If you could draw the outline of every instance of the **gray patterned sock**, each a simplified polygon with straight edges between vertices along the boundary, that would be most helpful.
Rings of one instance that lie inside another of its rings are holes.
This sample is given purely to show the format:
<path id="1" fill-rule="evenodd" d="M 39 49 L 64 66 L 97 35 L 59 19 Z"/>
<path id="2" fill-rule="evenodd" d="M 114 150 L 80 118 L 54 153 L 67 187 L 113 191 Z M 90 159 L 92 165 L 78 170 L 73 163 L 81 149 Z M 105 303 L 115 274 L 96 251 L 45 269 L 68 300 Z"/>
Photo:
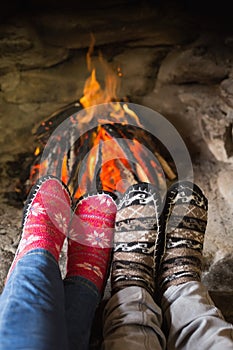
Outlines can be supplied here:
<path id="1" fill-rule="evenodd" d="M 207 220 L 208 201 L 198 186 L 187 181 L 174 184 L 168 192 L 164 208 L 164 222 L 163 229 L 165 240 L 165 248 L 161 263 L 158 279 L 161 295 L 169 287 L 173 285 L 178 285 L 190 281 L 200 281 L 202 266 L 202 253 Z"/>
<path id="2" fill-rule="evenodd" d="M 154 292 L 155 282 L 155 273 L 157 265 L 157 252 L 159 236 L 159 223 L 158 219 L 160 206 L 160 199 L 159 195 L 151 184 L 145 183 L 141 183 L 130 186 L 119 202 L 116 217 L 113 257 L 111 281 L 113 293 L 128 286 L 139 286 L 148 290 L 152 296 Z"/>

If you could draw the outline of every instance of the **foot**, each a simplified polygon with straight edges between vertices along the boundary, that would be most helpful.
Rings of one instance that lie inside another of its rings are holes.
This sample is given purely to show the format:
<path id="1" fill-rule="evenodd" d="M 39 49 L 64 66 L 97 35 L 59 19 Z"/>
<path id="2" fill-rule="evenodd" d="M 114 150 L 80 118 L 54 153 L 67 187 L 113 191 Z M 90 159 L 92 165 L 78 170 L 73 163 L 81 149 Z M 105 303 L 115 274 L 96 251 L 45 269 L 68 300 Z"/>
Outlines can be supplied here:
<path id="1" fill-rule="evenodd" d="M 157 249 L 159 237 L 159 220 L 160 198 L 154 187 L 148 183 L 141 183 L 130 186 L 123 196 L 118 205 L 116 218 L 114 244 L 112 271 L 111 281 L 113 293 L 128 286 L 139 286 L 148 290 L 151 295 L 154 295 L 155 283 L 155 275 L 158 263 L 157 259 L 158 255 Z"/>
<path id="2" fill-rule="evenodd" d="M 58 261 L 65 237 L 67 236 L 71 213 L 71 199 L 68 191 L 64 184 L 57 178 L 52 176 L 45 176 L 38 180 L 36 184 L 32 188 L 30 192 L 24 208 L 22 224 L 22 233 L 20 242 L 13 262 L 8 275 L 10 274 L 17 263 L 23 256 L 32 250 L 40 248 L 44 249 L 50 252 L 54 257 Z"/>
<path id="3" fill-rule="evenodd" d="M 114 227 L 116 211 L 116 205 L 112 194 L 105 192 L 93 194 L 78 201 L 78 203 L 74 211 L 69 236 L 68 250 L 67 271 L 66 278 L 77 276 L 81 276 L 86 278 L 95 284 L 101 294 L 102 294 L 105 286 L 109 270 L 113 239 Z"/>
<path id="4" fill-rule="evenodd" d="M 202 255 L 204 238 L 207 222 L 207 217 L 208 203 L 206 198 L 198 186 L 187 181 L 185 181 L 173 185 L 168 191 L 164 208 L 164 221 L 163 230 L 165 237 L 165 248 L 161 263 L 158 281 L 162 295 L 169 286 L 177 285 L 191 281 L 200 281 L 202 265 Z"/>

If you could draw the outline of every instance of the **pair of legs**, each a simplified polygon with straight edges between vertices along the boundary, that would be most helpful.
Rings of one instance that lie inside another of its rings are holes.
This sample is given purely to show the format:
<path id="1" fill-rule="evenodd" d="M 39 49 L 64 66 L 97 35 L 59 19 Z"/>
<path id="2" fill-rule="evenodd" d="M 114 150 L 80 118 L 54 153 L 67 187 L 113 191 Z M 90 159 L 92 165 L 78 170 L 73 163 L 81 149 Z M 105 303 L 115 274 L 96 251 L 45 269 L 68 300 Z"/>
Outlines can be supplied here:
<path id="1" fill-rule="evenodd" d="M 110 193 L 104 192 L 80 199 L 74 207 L 67 188 L 57 178 L 49 176 L 39 180 L 30 193 L 24 208 L 21 239 L 2 294 L 0 298 L 0 349 L 36 349 L 88 349 L 89 339 L 93 318 L 105 285 L 109 266 L 116 210 L 116 205 Z M 58 263 L 60 253 L 64 242 L 68 238 L 67 274 L 63 282 Z"/>
<path id="2" fill-rule="evenodd" d="M 36 350 L 59 349 L 63 350 L 70 349 L 88 349 L 89 339 L 93 317 L 100 298 L 98 290 L 91 282 L 82 277 L 73 277 L 62 280 L 57 262 L 51 254 L 43 249 L 35 249 L 28 253 L 17 263 L 8 280 L 0 299 L 0 350 L 13 349 L 32 349 Z"/>
<path id="3" fill-rule="evenodd" d="M 107 193 L 81 200 L 72 215 L 70 208 L 71 204 L 66 189 L 59 190 L 58 180 L 51 179 L 40 184 L 37 191 L 29 199 L 24 215 L 22 238 L 2 295 L 0 299 L 0 349 L 88 349 L 88 340 L 96 307 L 101 297 L 106 280 L 114 222 L 115 231 L 112 269 L 111 273 L 112 295 L 104 310 L 104 334 L 103 349 L 166 349 L 221 349 L 232 349 L 232 326 L 225 321 L 210 299 L 207 291 L 200 282 L 200 266 L 206 221 L 207 205 L 206 200 L 198 188 L 191 189 L 188 183 L 173 188 L 169 191 L 161 219 L 159 216 L 160 199 L 154 188 L 147 184 L 135 185 L 128 190 L 118 204 L 117 215 L 114 200 Z M 67 275 L 63 283 L 57 262 L 64 239 L 68 234 L 69 238 Z"/>
<path id="4" fill-rule="evenodd" d="M 201 282 L 202 253 L 207 220 L 208 202 L 199 187 L 189 182 L 182 182 L 172 186 L 169 190 L 161 209 L 160 196 L 153 187 L 147 184 L 141 184 L 133 186 L 127 191 L 118 205 L 115 227 L 115 239 L 111 278 L 113 295 L 106 306 L 104 317 L 104 336 L 103 349 L 107 350 L 130 349 L 159 349 L 177 350 L 186 349 L 190 350 L 203 349 L 233 349 L 233 327 L 225 321 L 221 313 L 216 307 L 210 297 L 207 290 Z"/>

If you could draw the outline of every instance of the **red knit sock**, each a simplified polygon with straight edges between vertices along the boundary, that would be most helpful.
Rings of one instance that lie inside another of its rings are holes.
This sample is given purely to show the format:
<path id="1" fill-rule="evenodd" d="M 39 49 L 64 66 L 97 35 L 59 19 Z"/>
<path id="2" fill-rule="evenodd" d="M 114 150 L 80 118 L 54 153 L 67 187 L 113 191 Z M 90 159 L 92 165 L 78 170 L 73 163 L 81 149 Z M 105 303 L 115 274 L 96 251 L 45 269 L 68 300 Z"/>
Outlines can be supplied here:
<path id="1" fill-rule="evenodd" d="M 77 206 L 72 221 L 69 237 L 68 253 L 67 272 L 67 277 L 76 276 L 82 276 L 93 282 L 102 294 L 106 282 L 111 254 L 116 211 L 116 205 L 112 197 L 106 193 L 101 193 L 82 199 Z"/>
<path id="2" fill-rule="evenodd" d="M 68 191 L 58 178 L 47 176 L 40 179 L 33 187 L 28 197 L 24 210 L 22 230 L 22 235 L 16 254 L 8 275 L 9 275 L 19 260 L 30 251 L 38 248 L 42 248 L 50 252 L 54 257 L 58 261 L 64 240 L 67 235 L 71 214 L 71 200 Z"/>

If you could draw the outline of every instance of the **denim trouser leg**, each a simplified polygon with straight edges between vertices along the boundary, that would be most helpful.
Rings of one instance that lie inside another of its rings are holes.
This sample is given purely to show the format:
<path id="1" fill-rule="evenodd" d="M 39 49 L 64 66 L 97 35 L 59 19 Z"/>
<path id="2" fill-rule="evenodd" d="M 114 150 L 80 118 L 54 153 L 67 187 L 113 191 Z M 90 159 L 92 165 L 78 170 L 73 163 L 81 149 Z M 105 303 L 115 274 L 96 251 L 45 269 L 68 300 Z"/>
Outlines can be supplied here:
<path id="1" fill-rule="evenodd" d="M 64 289 L 58 265 L 51 254 L 45 250 L 41 249 L 35 249 L 24 256 L 17 264 L 11 274 L 0 297 L 0 350 L 7 350 L 11 349 L 18 350 L 49 350 L 53 349 L 60 350 L 68 350 L 65 318 L 64 297 Z"/>
<path id="2" fill-rule="evenodd" d="M 66 313 L 67 327 L 69 343 L 69 350 L 85 350 L 89 348 L 89 342 L 93 319 L 94 319 L 96 308 L 98 304 L 100 299 L 100 295 L 97 288 L 93 283 L 86 279 L 80 276 L 75 277 L 71 277 L 64 280 L 65 297 Z"/>

